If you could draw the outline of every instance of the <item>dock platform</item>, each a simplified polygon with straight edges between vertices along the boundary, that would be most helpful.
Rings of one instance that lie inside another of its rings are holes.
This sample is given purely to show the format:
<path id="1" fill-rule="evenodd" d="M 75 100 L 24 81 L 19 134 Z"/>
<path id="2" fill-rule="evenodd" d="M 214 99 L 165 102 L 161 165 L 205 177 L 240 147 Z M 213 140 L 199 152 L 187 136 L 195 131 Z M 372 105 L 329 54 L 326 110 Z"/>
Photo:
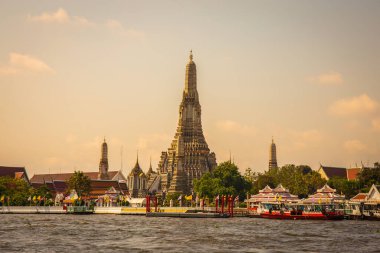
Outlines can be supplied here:
<path id="1" fill-rule="evenodd" d="M 150 212 L 145 214 L 148 217 L 164 217 L 183 218 L 226 218 L 230 217 L 230 215 L 226 213 L 204 213 L 200 212 L 192 213 L 188 212 L 188 213 L 179 212 L 175 213 L 171 212 Z"/>

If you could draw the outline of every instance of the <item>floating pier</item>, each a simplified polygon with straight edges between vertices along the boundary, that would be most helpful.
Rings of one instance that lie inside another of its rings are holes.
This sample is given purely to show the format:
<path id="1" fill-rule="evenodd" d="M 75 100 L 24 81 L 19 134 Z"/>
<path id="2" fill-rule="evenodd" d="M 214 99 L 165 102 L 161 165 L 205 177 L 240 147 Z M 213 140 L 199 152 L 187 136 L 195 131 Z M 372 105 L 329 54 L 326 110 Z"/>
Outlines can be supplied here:
<path id="1" fill-rule="evenodd" d="M 199 212 L 185 212 L 187 213 L 179 212 L 176 213 L 172 212 L 150 212 L 146 213 L 147 218 L 148 217 L 164 217 L 183 218 L 228 218 L 231 216 L 227 213 L 219 213 Z"/>

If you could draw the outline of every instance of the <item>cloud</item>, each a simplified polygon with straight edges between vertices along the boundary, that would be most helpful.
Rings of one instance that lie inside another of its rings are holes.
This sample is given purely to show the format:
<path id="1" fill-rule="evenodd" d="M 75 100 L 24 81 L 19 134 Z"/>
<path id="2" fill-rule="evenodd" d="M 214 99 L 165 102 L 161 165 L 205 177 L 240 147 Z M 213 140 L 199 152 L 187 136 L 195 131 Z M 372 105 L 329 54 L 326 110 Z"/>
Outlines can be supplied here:
<path id="1" fill-rule="evenodd" d="M 125 28 L 120 21 L 114 19 L 110 19 L 103 23 L 96 23 L 91 21 L 84 17 L 80 16 L 73 16 L 68 13 L 64 8 L 60 8 L 56 11 L 52 12 L 45 12 L 41 14 L 36 16 L 28 15 L 27 20 L 34 22 L 50 24 L 71 24 L 78 25 L 86 27 L 95 27 L 109 30 L 121 36 L 124 36 L 130 38 L 141 39 L 145 39 L 145 33 L 141 31 L 135 29 L 129 28 Z"/>
<path id="2" fill-rule="evenodd" d="M 309 77 L 308 79 L 310 82 L 317 83 L 321 85 L 330 86 L 339 85 L 343 84 L 344 81 L 341 74 L 337 72 L 333 71 L 331 71 L 331 72 L 318 75 L 319 76 Z"/>
<path id="3" fill-rule="evenodd" d="M 10 53 L 9 56 L 9 62 L 4 66 L 0 67 L 0 75 L 11 75 L 28 72 L 50 73 L 54 73 L 54 70 L 41 60 L 35 57 L 29 55 L 17 53 Z"/>
<path id="4" fill-rule="evenodd" d="M 35 16 L 30 15 L 28 16 L 28 20 L 35 22 L 48 23 L 71 24 L 78 24 L 84 26 L 91 26 L 95 24 L 91 22 L 87 19 L 83 17 L 79 16 L 71 16 L 65 9 L 61 8 L 60 7 L 57 11 L 53 12 L 45 12 L 39 15 Z"/>
<path id="5" fill-rule="evenodd" d="M 223 121 L 219 121 L 216 123 L 216 127 L 220 130 L 227 133 L 231 133 L 243 135 L 247 135 L 245 136 L 251 135 L 251 136 L 256 134 L 257 130 L 252 126 L 245 125 L 231 120 L 221 120 Z"/>
<path id="6" fill-rule="evenodd" d="M 347 151 L 351 153 L 355 153 L 366 150 L 367 148 L 361 141 L 357 140 L 348 140 L 344 142 L 343 146 Z"/>
<path id="7" fill-rule="evenodd" d="M 167 134 L 147 134 L 149 135 L 145 135 L 138 138 L 138 141 L 137 146 L 139 150 L 153 149 L 165 147 L 170 145 L 171 137 Z"/>
<path id="8" fill-rule="evenodd" d="M 332 114 L 340 116 L 361 115 L 366 114 L 370 114 L 376 111 L 378 107 L 378 102 L 372 99 L 367 95 L 366 94 L 362 94 L 362 95 L 355 97 L 344 99 L 339 100 L 335 102 L 330 106 L 329 111 Z"/>
<path id="9" fill-rule="evenodd" d="M 108 29 L 117 33 L 122 36 L 130 37 L 140 39 L 144 39 L 145 35 L 144 32 L 138 30 L 132 29 L 126 29 L 119 21 L 112 19 L 109 20 L 108 19 L 105 25 Z"/>
<path id="10" fill-rule="evenodd" d="M 371 123 L 372 123 L 372 126 L 373 130 L 378 131 L 380 131 L 380 118 L 376 118 L 378 119 L 373 119 Z"/>
<path id="11" fill-rule="evenodd" d="M 318 130 L 314 129 L 310 129 L 312 130 L 308 130 L 296 132 L 292 132 L 291 134 L 294 141 L 297 148 L 304 148 L 311 145 L 313 143 L 320 143 L 323 137 L 322 133 Z"/>

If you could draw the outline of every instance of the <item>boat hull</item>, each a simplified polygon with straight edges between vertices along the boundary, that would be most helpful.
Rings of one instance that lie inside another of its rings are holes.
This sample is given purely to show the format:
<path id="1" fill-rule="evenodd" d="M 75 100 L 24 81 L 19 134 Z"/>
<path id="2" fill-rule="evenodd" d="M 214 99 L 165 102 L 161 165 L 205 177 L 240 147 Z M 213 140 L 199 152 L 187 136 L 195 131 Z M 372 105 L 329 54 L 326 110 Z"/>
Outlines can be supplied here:
<path id="1" fill-rule="evenodd" d="M 260 214 L 261 218 L 274 219 L 280 219 L 299 220 L 342 220 L 344 219 L 344 215 L 340 215 L 332 213 L 328 214 L 316 213 L 318 214 L 298 214 L 292 215 L 288 213 L 282 213 L 284 214 L 278 213 L 264 213 Z"/>

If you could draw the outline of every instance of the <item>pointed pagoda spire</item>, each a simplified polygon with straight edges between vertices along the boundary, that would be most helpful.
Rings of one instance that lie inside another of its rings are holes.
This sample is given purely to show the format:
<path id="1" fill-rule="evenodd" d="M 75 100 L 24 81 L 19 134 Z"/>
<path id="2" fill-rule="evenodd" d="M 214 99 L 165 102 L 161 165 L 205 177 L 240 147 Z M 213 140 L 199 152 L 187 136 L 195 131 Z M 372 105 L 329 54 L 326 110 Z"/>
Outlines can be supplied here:
<path id="1" fill-rule="evenodd" d="M 191 49 L 189 57 L 189 61 L 187 65 L 186 66 L 185 85 L 185 87 L 184 92 L 192 97 L 198 97 L 197 88 L 196 68 L 196 66 L 193 60 L 193 54 Z"/>
<path id="2" fill-rule="evenodd" d="M 139 164 L 139 154 L 137 149 L 137 157 L 135 167 L 140 167 Z"/>
<path id="3" fill-rule="evenodd" d="M 278 167 L 277 163 L 277 159 L 276 144 L 274 142 L 273 135 L 272 138 L 272 142 L 270 146 L 269 155 L 270 156 L 269 159 L 269 169 L 273 168 L 277 168 Z"/>
<path id="4" fill-rule="evenodd" d="M 152 164 L 152 160 L 150 156 L 150 165 L 148 170 L 148 174 L 149 174 L 153 173 Z"/>
<path id="5" fill-rule="evenodd" d="M 104 141 L 102 145 L 101 152 L 101 157 L 99 165 L 99 168 L 98 179 L 109 179 L 108 171 L 109 167 L 108 162 L 108 146 L 104 136 Z"/>

